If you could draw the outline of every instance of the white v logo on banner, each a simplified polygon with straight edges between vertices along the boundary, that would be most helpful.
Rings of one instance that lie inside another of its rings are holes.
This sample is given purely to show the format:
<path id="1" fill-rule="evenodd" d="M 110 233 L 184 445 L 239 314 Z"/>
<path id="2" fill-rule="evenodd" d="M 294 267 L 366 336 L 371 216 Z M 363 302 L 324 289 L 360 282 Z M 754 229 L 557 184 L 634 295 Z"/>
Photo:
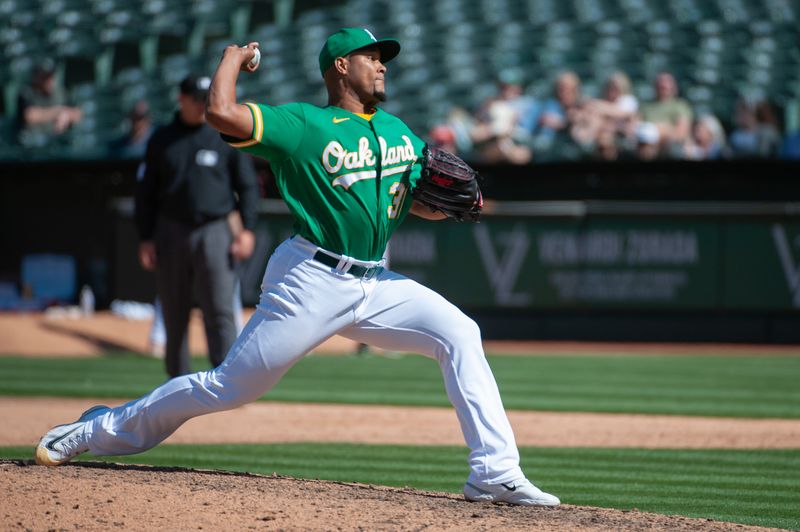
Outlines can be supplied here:
<path id="1" fill-rule="evenodd" d="M 525 224 L 516 224 L 513 231 L 495 234 L 497 241 L 504 245 L 505 250 L 499 259 L 495 252 L 492 237 L 485 224 L 475 225 L 473 234 L 491 286 L 494 290 L 495 301 L 503 305 L 512 306 L 525 306 L 531 301 L 531 295 L 526 293 L 514 293 L 513 290 L 518 278 L 530 245 L 530 240 L 525 228 Z"/>
<path id="2" fill-rule="evenodd" d="M 784 272 L 785 277 L 793 297 L 793 305 L 800 308 L 800 267 L 796 264 L 792 253 L 791 246 L 784 227 L 779 224 L 772 225 L 772 234 Z"/>

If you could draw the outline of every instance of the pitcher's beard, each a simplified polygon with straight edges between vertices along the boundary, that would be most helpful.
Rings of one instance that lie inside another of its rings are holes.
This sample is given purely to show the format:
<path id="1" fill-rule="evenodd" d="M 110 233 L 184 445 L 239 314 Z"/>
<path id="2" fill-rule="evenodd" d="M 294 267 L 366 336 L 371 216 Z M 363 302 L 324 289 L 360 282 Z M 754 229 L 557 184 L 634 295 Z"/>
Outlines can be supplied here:
<path id="1" fill-rule="evenodd" d="M 375 91 L 374 96 L 381 102 L 385 102 L 387 98 L 385 91 Z"/>

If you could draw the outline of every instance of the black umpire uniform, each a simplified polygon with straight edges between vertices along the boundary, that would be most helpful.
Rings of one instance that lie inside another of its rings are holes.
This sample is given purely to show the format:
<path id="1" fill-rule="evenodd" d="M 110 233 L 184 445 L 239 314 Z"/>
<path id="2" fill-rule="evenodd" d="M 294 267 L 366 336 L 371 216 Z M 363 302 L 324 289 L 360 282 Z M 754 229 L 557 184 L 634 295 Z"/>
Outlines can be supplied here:
<path id="1" fill-rule="evenodd" d="M 211 363 L 216 366 L 222 363 L 227 352 L 237 337 L 232 294 L 236 284 L 236 265 L 230 249 L 234 238 L 228 219 L 230 213 L 238 208 L 245 230 L 252 230 L 255 224 L 258 195 L 256 174 L 251 159 L 222 140 L 219 133 L 205 123 L 202 109 L 210 84 L 210 78 L 189 76 L 180 84 L 181 108 L 172 123 L 156 130 L 148 143 L 145 159 L 138 173 L 135 200 L 135 216 L 140 242 L 154 243 L 156 288 L 162 303 L 167 340 L 165 354 L 166 370 L 170 377 L 191 372 L 188 348 L 188 325 L 194 297 L 193 287 L 202 311 Z M 184 107 L 190 108 L 199 123 L 190 124 L 183 119 Z"/>

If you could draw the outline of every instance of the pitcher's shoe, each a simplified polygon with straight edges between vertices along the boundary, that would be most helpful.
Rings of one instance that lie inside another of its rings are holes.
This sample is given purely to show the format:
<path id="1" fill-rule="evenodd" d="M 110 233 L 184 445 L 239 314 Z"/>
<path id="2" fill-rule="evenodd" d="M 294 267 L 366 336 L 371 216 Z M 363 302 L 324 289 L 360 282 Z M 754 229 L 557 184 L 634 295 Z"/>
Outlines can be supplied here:
<path id="1" fill-rule="evenodd" d="M 83 413 L 76 422 L 56 426 L 46 433 L 37 446 L 35 454 L 36 463 L 40 465 L 53 466 L 62 464 L 82 453 L 88 451 L 88 445 L 85 440 L 85 424 L 89 421 L 111 409 L 107 406 L 101 405 L 96 405 Z"/>
<path id="2" fill-rule="evenodd" d="M 466 501 L 477 502 L 481 501 L 490 502 L 504 502 L 517 505 L 544 506 L 559 506 L 560 500 L 555 496 L 542 491 L 525 478 L 511 482 L 493 485 L 481 483 L 467 482 L 464 487 L 464 493 Z"/>

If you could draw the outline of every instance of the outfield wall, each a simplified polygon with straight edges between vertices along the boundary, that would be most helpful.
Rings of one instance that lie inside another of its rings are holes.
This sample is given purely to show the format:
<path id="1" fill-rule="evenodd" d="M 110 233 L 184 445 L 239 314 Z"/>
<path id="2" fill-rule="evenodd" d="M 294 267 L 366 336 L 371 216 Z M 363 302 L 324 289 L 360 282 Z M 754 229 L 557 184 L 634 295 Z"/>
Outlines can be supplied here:
<path id="1" fill-rule="evenodd" d="M 747 165 L 709 166 L 714 172 L 694 175 L 702 166 L 621 166 L 616 174 L 610 166 L 594 167 L 594 174 L 578 167 L 485 168 L 487 196 L 506 199 L 488 201 L 482 223 L 433 223 L 410 217 L 393 238 L 390 255 L 393 268 L 444 294 L 481 322 L 486 337 L 503 338 L 776 342 L 800 342 L 800 194 L 795 183 L 798 167 L 789 165 Z M 0 258 L 0 273 L 11 280 L 23 254 L 43 252 L 70 253 L 78 259 L 79 284 L 92 284 L 102 306 L 114 299 L 152 300 L 152 277 L 137 266 L 136 235 L 131 218 L 134 163 L 47 163 L 4 167 L 1 185 L 4 254 Z M 263 200 L 257 232 L 257 257 L 242 266 L 244 299 L 249 305 L 256 301 L 266 257 L 282 239 L 291 234 L 291 221 L 281 200 Z M 535 179 L 540 186 L 517 186 L 520 179 Z M 757 167 L 773 170 L 765 177 L 755 176 Z M 706 197 L 720 184 L 719 200 Z M 694 178 L 696 199 L 688 199 Z"/>
<path id="2" fill-rule="evenodd" d="M 670 205 L 628 202 L 541 202 L 492 205 L 481 223 L 431 223 L 411 216 L 395 234 L 390 244 L 390 267 L 442 293 L 480 320 L 488 337 L 663 340 L 800 341 L 800 217 L 800 205 L 785 203 L 740 204 L 704 203 Z M 265 202 L 257 230 L 260 254 L 264 256 L 291 232 L 291 222 L 282 204 Z M 257 300 L 262 267 L 254 261 L 243 270 L 245 299 Z"/>

